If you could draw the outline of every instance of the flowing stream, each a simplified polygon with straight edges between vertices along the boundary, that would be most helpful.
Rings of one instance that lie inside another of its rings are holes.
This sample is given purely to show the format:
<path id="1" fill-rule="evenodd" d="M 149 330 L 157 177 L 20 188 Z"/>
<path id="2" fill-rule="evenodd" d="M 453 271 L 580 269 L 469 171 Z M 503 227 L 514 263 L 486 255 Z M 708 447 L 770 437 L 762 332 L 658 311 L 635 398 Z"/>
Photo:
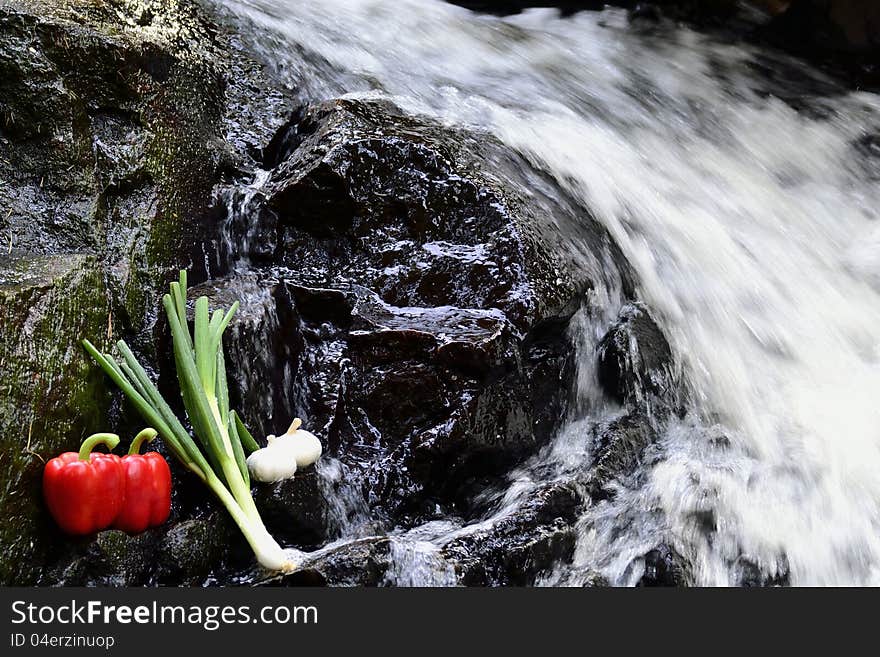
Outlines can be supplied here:
<path id="1" fill-rule="evenodd" d="M 703 35 L 679 25 L 637 30 L 622 11 L 582 12 L 566 18 L 547 8 L 504 18 L 477 14 L 436 0 L 223 0 L 223 4 L 263 55 L 305 98 L 322 99 L 346 94 L 389 98 L 408 111 L 490 132 L 550 175 L 608 228 L 638 275 L 638 295 L 651 309 L 669 340 L 690 392 L 690 415 L 667 424 L 636 486 L 623 486 L 613 500 L 592 506 L 581 521 L 575 560 L 548 575 L 542 584 L 581 584 L 586 572 L 599 572 L 613 584 L 632 584 L 640 576 L 629 564 L 662 540 L 688 558 L 696 585 L 735 584 L 737 559 L 743 555 L 770 574 L 788 572 L 792 585 L 880 584 L 880 221 L 880 159 L 868 147 L 880 132 L 880 98 L 875 94 L 842 90 L 804 64 L 780 54 Z M 601 400 L 593 376 L 583 375 L 577 392 L 589 412 L 572 417 L 549 448 L 513 474 L 489 522 L 515 508 L 539 482 L 573 469 L 589 457 L 577 436 L 584 426 L 612 419 L 619 410 Z M 436 551 L 443 542 L 479 527 L 442 522 L 419 527 L 395 538 L 393 579 L 400 584 L 451 584 L 455 579 Z M 593 364 L 595 343 L 617 311 L 612 301 L 607 318 L 578 317 L 572 326 L 587 372 Z M 702 532 L 694 519 L 712 513 L 714 532 Z"/>

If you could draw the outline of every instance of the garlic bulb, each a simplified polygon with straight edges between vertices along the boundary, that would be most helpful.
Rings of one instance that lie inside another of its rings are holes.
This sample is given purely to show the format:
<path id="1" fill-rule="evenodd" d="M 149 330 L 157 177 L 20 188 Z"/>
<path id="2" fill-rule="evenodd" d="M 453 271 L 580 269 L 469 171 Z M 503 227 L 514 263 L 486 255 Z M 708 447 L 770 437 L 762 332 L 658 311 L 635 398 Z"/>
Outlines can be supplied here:
<path id="1" fill-rule="evenodd" d="M 297 468 L 296 457 L 292 450 L 281 447 L 274 447 L 272 443 L 270 446 L 256 450 L 247 457 L 246 461 L 251 477 L 255 480 L 263 482 L 274 482 L 293 477 Z"/>
<path id="2" fill-rule="evenodd" d="M 275 482 L 293 477 L 298 467 L 302 468 L 315 463 L 322 453 L 322 447 L 318 438 L 309 432 L 299 429 L 302 421 L 296 417 L 286 433 L 278 437 L 271 435 L 267 437 L 268 446 L 254 451 L 247 459 L 248 468 L 252 478 L 262 482 Z"/>
<path id="3" fill-rule="evenodd" d="M 272 444 L 282 446 L 286 449 L 291 449 L 295 455 L 296 463 L 298 468 L 304 468 L 315 463 L 322 454 L 322 446 L 318 438 L 310 432 L 300 429 L 301 420 L 296 417 L 285 434 L 274 439 Z"/>

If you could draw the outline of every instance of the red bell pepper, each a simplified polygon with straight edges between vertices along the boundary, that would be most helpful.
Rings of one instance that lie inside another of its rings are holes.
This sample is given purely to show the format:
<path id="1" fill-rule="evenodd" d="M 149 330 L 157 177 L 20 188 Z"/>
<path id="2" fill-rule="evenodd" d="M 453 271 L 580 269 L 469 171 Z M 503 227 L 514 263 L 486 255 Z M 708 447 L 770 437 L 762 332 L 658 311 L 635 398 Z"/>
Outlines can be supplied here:
<path id="1" fill-rule="evenodd" d="M 157 434 L 154 429 L 148 428 L 140 432 L 133 441 L 128 454 L 121 459 L 125 475 L 125 492 L 123 505 L 112 526 L 130 533 L 138 533 L 165 522 L 170 514 L 171 496 L 171 476 L 170 469 L 165 459 L 158 452 L 151 452 L 141 455 L 139 451 L 143 441 L 152 441 Z"/>
<path id="2" fill-rule="evenodd" d="M 49 511 L 62 530 L 72 535 L 85 535 L 109 527 L 118 514 L 123 502 L 125 489 L 125 477 L 121 459 L 117 455 L 91 452 L 92 448 L 99 444 L 105 444 L 111 450 L 119 443 L 119 437 L 114 434 L 100 433 L 88 437 L 82 444 L 79 452 L 66 452 L 50 460 L 44 468 L 43 483 L 43 492 Z"/>

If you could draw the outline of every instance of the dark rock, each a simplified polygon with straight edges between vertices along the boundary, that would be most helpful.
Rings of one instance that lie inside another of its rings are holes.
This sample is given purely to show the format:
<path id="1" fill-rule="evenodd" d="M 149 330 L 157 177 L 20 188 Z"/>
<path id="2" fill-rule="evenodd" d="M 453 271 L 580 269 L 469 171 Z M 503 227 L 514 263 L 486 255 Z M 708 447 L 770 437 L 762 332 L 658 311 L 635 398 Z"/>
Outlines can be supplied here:
<path id="1" fill-rule="evenodd" d="M 224 512 L 216 511 L 179 521 L 171 521 L 165 525 L 136 535 L 129 535 L 118 530 L 106 530 L 89 537 L 63 539 L 54 546 L 49 565 L 40 575 L 38 583 L 44 585 L 84 586 L 203 585 L 218 575 L 224 578 L 229 566 L 240 567 L 242 551 L 248 550 L 246 544 Z"/>
<path id="2" fill-rule="evenodd" d="M 606 231 L 543 174 L 487 136 L 454 130 L 404 115 L 389 104 L 346 100 L 304 108 L 278 129 L 277 117 L 291 114 L 284 97 L 270 87 L 266 111 L 252 102 L 261 71 L 191 6 L 170 10 L 161 2 L 56 9 L 60 14 L 38 15 L 22 0 L 0 11 L 0 91 L 7 93 L 1 173 L 14 182 L 0 191 L 14 213 L 2 220 L 27 263 L 60 252 L 82 253 L 83 273 L 64 266 L 34 285 L 15 275 L 15 313 L 0 319 L 1 357 L 16 365 L 15 409 L 25 409 L 42 385 L 39 358 L 53 361 L 44 368 L 82 377 L 82 388 L 57 380 L 30 449 L 44 457 L 76 445 L 87 430 L 128 428 L 139 422 L 81 355 L 75 340 L 86 336 L 109 345 L 108 314 L 113 337 L 125 336 L 155 369 L 160 387 L 179 411 L 167 332 L 156 319 L 156 293 L 171 270 L 189 263 L 191 281 L 218 306 L 243 301 L 225 344 L 232 400 L 257 438 L 282 432 L 297 415 L 318 435 L 381 531 L 452 511 L 473 515 L 475 481 L 490 487 L 547 441 L 565 414 L 575 371 L 567 324 L 595 281 L 625 291 L 633 288 L 625 263 Z M 39 461 L 26 456 L 20 488 L 21 518 L 2 539 L 12 559 L 0 558 L 3 582 L 109 584 L 242 583 L 253 562 L 241 535 L 192 476 L 175 469 L 175 514 L 166 526 L 133 538 L 113 531 L 73 541 L 53 533 L 38 504 Z M 549 486 L 516 513 L 499 521 L 480 544 L 451 545 L 466 581 L 527 583 L 572 554 L 580 494 L 573 485 Z M 268 525 L 283 542 L 310 549 L 334 539 L 341 523 L 326 503 L 319 474 L 306 470 L 292 481 L 254 489 Z M 378 584 L 388 581 L 389 538 L 374 538 L 318 549 L 304 569 L 282 581 L 291 584 Z M 46 334 L 46 346 L 32 354 L 15 341 L 50 315 L 32 311 L 50 303 L 61 304 L 62 323 Z M 273 168 L 266 184 L 248 184 L 263 164 Z M 19 437 L 27 418 L 18 413 L 13 426 Z M 44 555 L 48 565 L 41 577 L 35 565 Z"/>
<path id="3" fill-rule="evenodd" d="M 754 561 L 740 556 L 734 567 L 734 572 L 738 573 L 739 579 L 738 586 L 747 587 L 785 587 L 790 585 L 790 573 L 787 561 L 784 557 L 773 569 L 760 568 Z"/>
<path id="4" fill-rule="evenodd" d="M 533 585 L 538 577 L 556 565 L 570 561 L 573 555 L 576 542 L 575 523 L 584 503 L 577 486 L 569 483 L 554 482 L 542 486 L 531 495 L 530 499 L 513 512 L 493 522 L 487 527 L 454 539 L 442 547 L 441 556 L 453 565 L 461 584 L 472 586 Z"/>
<path id="5" fill-rule="evenodd" d="M 0 258 L 0 361 L 0 453 L 0 474 L 5 482 L 0 497 L 5 521 L 0 529 L 0 582 L 31 582 L 38 576 L 48 548 L 58 537 L 42 504 L 41 478 L 44 463 L 62 451 L 76 450 L 90 427 L 98 428 L 105 419 L 109 405 L 102 377 L 87 364 L 79 345 L 80 337 L 91 334 L 98 340 L 107 330 L 108 305 L 102 278 L 95 270 L 95 258 L 81 254 L 29 257 L 2 254 Z"/>
<path id="6" fill-rule="evenodd" d="M 202 585 L 210 581 L 215 574 L 222 573 L 229 563 L 241 560 L 243 552 L 250 560 L 250 551 L 238 529 L 223 510 L 218 510 L 184 520 L 173 525 L 164 532 L 156 553 L 156 573 L 157 583 L 187 586 Z"/>
<path id="7" fill-rule="evenodd" d="M 659 327 L 640 303 L 629 303 L 621 310 L 617 321 L 598 345 L 598 375 L 599 381 L 606 393 L 620 403 L 640 403 L 653 398 L 669 398 L 673 391 L 672 366 L 672 354 L 668 342 Z"/>
<path id="8" fill-rule="evenodd" d="M 330 546 L 309 556 L 301 569 L 293 573 L 277 576 L 256 582 L 261 586 L 378 586 L 383 583 L 391 562 L 391 539 L 384 537 L 372 537 Z"/>
<path id="9" fill-rule="evenodd" d="M 663 15 L 662 11 L 658 5 L 648 2 L 639 2 L 629 11 L 629 17 L 631 21 L 644 21 L 654 23 L 658 22 L 662 19 Z"/>
<path id="10" fill-rule="evenodd" d="M 259 69 L 210 24 L 193 3 L 145 2 L 47 3 L 36 0 L 9 0 L 0 9 L 0 227 L 0 285 L 4 310 L 0 315 L 0 361 L 5 375 L 0 383 L 0 445 L 6 457 L 0 461 L 0 475 L 8 484 L 0 494 L 0 504 L 8 520 L 0 534 L 0 583 L 33 584 L 49 547 L 61 540 L 42 510 L 39 482 L 43 459 L 76 447 L 88 432 L 111 429 L 125 435 L 143 426 L 133 412 L 110 393 L 112 387 L 81 349 L 79 339 L 88 338 L 103 348 L 122 336 L 150 363 L 162 355 L 162 340 L 156 340 L 157 297 L 169 274 L 186 265 L 196 281 L 210 265 L 202 247 L 216 232 L 209 213 L 213 186 L 226 171 L 244 166 L 253 143 L 266 143 L 277 128 L 272 118 L 280 104 L 277 91 L 262 93 L 259 105 L 245 85 L 259 81 Z"/>
<path id="11" fill-rule="evenodd" d="M 635 586 L 640 587 L 675 587 L 688 586 L 688 573 L 685 561 L 674 549 L 667 545 L 661 545 L 644 555 L 641 560 L 645 571 Z"/>
<path id="12" fill-rule="evenodd" d="M 641 559 L 644 569 L 644 573 L 635 586 L 640 587 L 675 587 L 688 586 L 688 573 L 685 561 L 674 549 L 667 545 L 661 545 L 645 554 Z"/>
<path id="13" fill-rule="evenodd" d="M 591 493 L 596 500 L 608 497 L 607 485 L 615 479 L 623 477 L 631 477 L 638 471 L 646 450 L 656 439 L 656 431 L 647 417 L 639 413 L 631 413 L 601 425 L 594 427 L 593 432 Z"/>
<path id="14" fill-rule="evenodd" d="M 95 535 L 94 539 L 68 539 L 65 543 L 62 556 L 54 559 L 52 565 L 41 574 L 40 583 L 53 585 L 78 586 L 131 586 L 149 583 L 150 572 L 153 568 L 156 546 L 161 539 L 157 530 L 152 530 L 136 536 L 129 536 L 119 530 L 106 530 Z"/>
<path id="15" fill-rule="evenodd" d="M 523 342 L 525 368 L 530 382 L 532 428 L 538 443 L 542 444 L 551 438 L 559 428 L 559 418 L 567 418 L 572 400 L 569 391 L 575 375 L 576 361 L 576 354 L 567 338 L 569 331 L 568 317 L 542 322 L 533 328 Z"/>
<path id="16" fill-rule="evenodd" d="M 313 467 L 307 471 L 297 472 L 294 478 L 271 484 L 254 484 L 255 501 L 268 530 L 280 543 L 300 546 L 303 549 L 312 550 L 323 544 L 331 535 L 326 512 L 326 504 Z"/>
<path id="17" fill-rule="evenodd" d="M 499 474 L 543 443 L 555 430 L 566 409 L 573 373 L 573 350 L 567 337 L 568 321 L 594 276 L 616 276 L 617 263 L 593 258 L 589 272 L 571 267 L 555 226 L 569 221 L 601 244 L 608 237 L 589 218 L 575 217 L 572 208 L 543 194 L 543 183 L 521 161 L 494 168 L 490 177 L 484 162 L 506 157 L 496 143 L 405 116 L 388 104 L 345 100 L 308 108 L 295 114 L 296 128 L 282 128 L 266 154 L 280 161 L 266 186 L 252 197 L 246 212 L 227 215 L 227 224 L 256 268 L 250 285 L 239 276 L 199 290 L 219 299 L 229 290 L 247 302 L 231 332 L 232 393 L 257 434 L 278 433 L 297 415 L 361 478 L 366 497 L 377 514 L 401 519 L 423 515 L 438 504 L 460 503 L 466 479 Z M 533 198 L 522 199 L 523 176 L 532 181 Z"/>
<path id="18" fill-rule="evenodd" d="M 500 15 L 514 14 L 533 7 L 551 7 L 558 8 L 563 15 L 568 15 L 581 10 L 599 10 L 609 3 L 599 0 L 491 0 L 451 0 L 451 4 L 459 5 L 478 12 L 489 13 Z"/>
<path id="19" fill-rule="evenodd" d="M 770 33 L 801 50 L 813 49 L 825 52 L 868 53 L 876 57 L 880 50 L 880 5 L 873 0 L 793 0 L 787 10 L 780 13 L 770 28 Z"/>
<path id="20" fill-rule="evenodd" d="M 388 304 L 400 307 L 498 308 L 519 331 L 564 311 L 585 283 L 573 280 L 562 259 L 550 247 L 560 239 L 541 240 L 551 234 L 552 210 L 517 197 L 513 187 L 488 178 L 485 167 L 477 159 L 482 141 L 404 116 L 388 104 L 338 101 L 308 109 L 305 119 L 313 130 L 274 172 L 267 191 L 270 205 L 277 211 L 279 239 L 275 261 L 295 269 L 306 261 L 314 279 L 349 281 L 373 290 Z M 482 149 L 493 146 L 488 137 Z"/>
<path id="21" fill-rule="evenodd" d="M 558 418 L 547 415 L 561 408 L 572 355 L 561 322 L 554 345 L 547 333 L 533 341 L 518 340 L 500 312 L 451 308 L 398 308 L 385 303 L 367 289 L 348 285 L 342 289 L 312 288 L 287 280 L 252 285 L 235 279 L 194 290 L 194 294 L 206 293 L 217 306 L 230 304 L 229 292 L 237 290 L 244 302 L 230 329 L 227 348 L 232 396 L 259 440 L 264 434 L 282 432 L 293 416 L 298 416 L 325 441 L 326 448 L 361 473 L 368 498 L 390 513 L 402 505 L 415 508 L 425 502 L 425 488 L 430 486 L 432 498 L 452 498 L 464 478 L 501 470 L 547 437 Z M 530 384 L 529 363 L 544 375 L 534 379 L 541 387 Z M 535 418 L 543 418 L 547 425 L 534 432 Z M 298 545 L 306 536 L 291 537 Z M 552 352 L 555 360 L 539 356 Z"/>
<path id="22" fill-rule="evenodd" d="M 130 270 L 120 283 L 130 295 L 151 278 L 153 267 L 175 265 L 187 254 L 182 238 L 196 226 L 180 218 L 198 219 L 208 204 L 217 158 L 210 146 L 217 136 L 223 101 L 223 83 L 212 62 L 216 50 L 206 35 L 208 26 L 196 12 L 183 6 L 165 7 L 147 29 L 125 14 L 127 7 L 112 8 L 108 2 L 85 12 L 82 7 L 15 0 L 0 10 L 0 116 L 5 117 L 0 130 L 5 155 L 0 161 L 0 174 L 7 183 L 0 191 L 0 202 L 10 210 L 4 226 L 13 248 L 30 255 L 70 251 L 102 254 L 110 264 Z M 134 322 L 150 312 L 132 299 L 121 299 Z"/>
<path id="23" fill-rule="evenodd" d="M 357 540 L 329 550 L 308 561 L 306 567 L 320 572 L 329 586 L 377 586 L 383 582 L 390 563 L 390 540 L 386 537 L 379 537 Z"/>

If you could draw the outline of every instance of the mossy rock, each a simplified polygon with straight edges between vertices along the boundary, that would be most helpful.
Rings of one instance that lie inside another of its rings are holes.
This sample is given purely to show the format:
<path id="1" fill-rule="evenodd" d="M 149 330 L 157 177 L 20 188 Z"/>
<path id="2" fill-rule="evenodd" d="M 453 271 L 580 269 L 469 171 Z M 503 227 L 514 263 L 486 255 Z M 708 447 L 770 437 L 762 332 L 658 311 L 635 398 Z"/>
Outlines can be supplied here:
<path id="1" fill-rule="evenodd" d="M 215 31 L 192 4 L 170 0 L 93 2 L 89 1 L 5 0 L 0 7 L 0 166 L 0 242 L 16 251 L 44 254 L 63 252 L 93 253 L 100 256 L 120 319 L 131 329 L 150 328 L 155 317 L 156 294 L 172 270 L 189 265 L 202 234 L 220 159 L 226 154 L 220 145 L 226 83 L 221 69 L 222 55 L 212 37 Z"/>
<path id="2" fill-rule="evenodd" d="M 111 421 L 112 386 L 78 344 L 86 337 L 105 349 L 122 337 L 148 362 L 161 361 L 160 297 L 169 278 L 180 268 L 190 268 L 194 280 L 206 265 L 203 247 L 216 229 L 209 210 L 224 158 L 231 157 L 223 140 L 229 101 L 227 48 L 222 36 L 195 4 L 173 0 L 0 0 L 0 347 L 0 477 L 0 507 L 6 520 L 0 532 L 0 584 L 34 584 L 50 544 L 63 541 L 43 510 L 39 479 L 44 460 L 75 447 L 87 433 L 108 429 L 123 434 L 132 428 Z M 140 421 L 123 406 L 123 420 Z"/>
<path id="3" fill-rule="evenodd" d="M 243 541 L 222 511 L 214 511 L 180 521 L 170 521 L 164 525 L 133 535 L 114 529 L 105 530 L 88 537 L 66 540 L 55 546 L 38 580 L 38 584 L 74 586 L 126 586 L 203 585 L 218 573 L 222 573 L 232 555 L 241 550 Z"/>
<path id="4" fill-rule="evenodd" d="M 230 556 L 231 546 L 238 547 L 244 541 L 223 511 L 217 511 L 200 517 L 186 519 L 170 528 L 163 538 L 158 550 L 157 559 L 158 582 L 162 584 L 191 585 L 200 585 L 223 567 Z"/>
<path id="5" fill-rule="evenodd" d="M 109 399 L 100 373 L 88 361 L 78 341 L 87 336 L 102 345 L 108 333 L 109 302 L 95 257 L 78 254 L 38 256 L 31 255 L 0 255 L 0 359 L 3 375 L 0 383 L 0 477 L 4 483 L 0 496 L 4 517 L 0 537 L 0 583 L 26 583 L 32 581 L 40 568 L 40 556 L 45 547 L 35 536 L 50 531 L 41 502 L 40 482 L 44 462 L 62 451 L 75 450 L 87 432 L 100 425 L 106 416 Z"/>

